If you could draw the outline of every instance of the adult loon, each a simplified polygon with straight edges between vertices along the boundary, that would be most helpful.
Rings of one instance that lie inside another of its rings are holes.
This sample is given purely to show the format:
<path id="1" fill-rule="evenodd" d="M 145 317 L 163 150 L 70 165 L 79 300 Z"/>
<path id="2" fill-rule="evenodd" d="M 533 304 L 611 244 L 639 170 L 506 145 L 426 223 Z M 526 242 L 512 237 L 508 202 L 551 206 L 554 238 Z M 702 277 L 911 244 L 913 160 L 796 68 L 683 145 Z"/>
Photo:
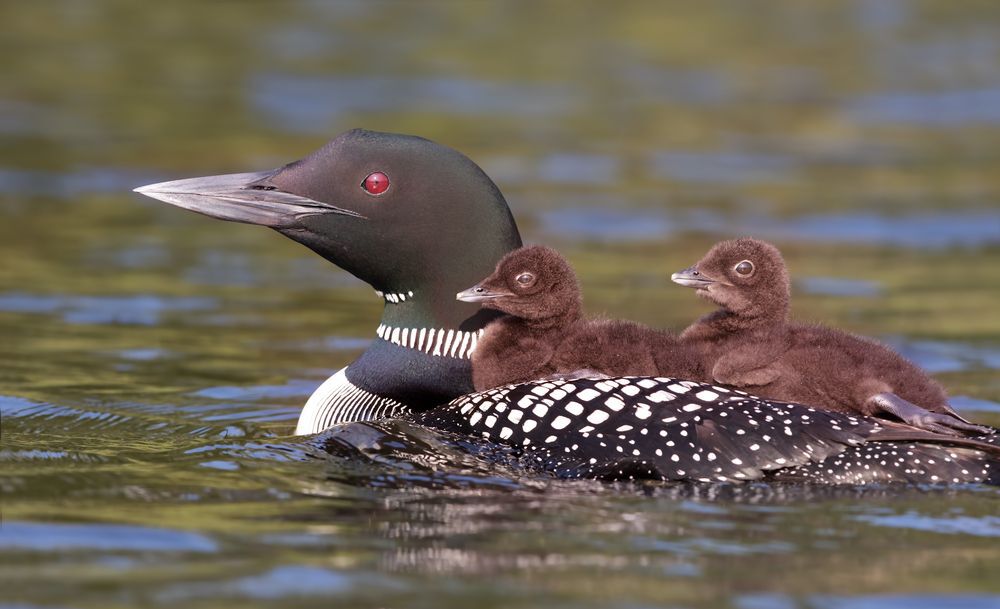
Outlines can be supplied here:
<path id="1" fill-rule="evenodd" d="M 833 483 L 890 480 L 1000 483 L 1000 437 L 993 432 L 978 439 L 954 439 L 882 423 L 873 419 L 766 401 L 738 391 L 670 378 L 577 379 L 571 382 L 530 382 L 471 395 L 470 355 L 483 328 L 496 314 L 455 299 L 455 294 L 491 274 L 501 256 L 522 245 L 514 220 L 500 190 L 476 164 L 456 151 L 419 137 L 352 129 L 308 156 L 275 170 L 178 180 L 139 187 L 136 192 L 215 218 L 272 227 L 373 286 L 386 302 L 377 338 L 361 356 L 322 384 L 305 405 L 295 432 L 308 435 L 346 422 L 405 416 L 429 426 L 477 436 L 520 448 L 528 465 L 563 476 L 714 480 L 781 479 Z"/>

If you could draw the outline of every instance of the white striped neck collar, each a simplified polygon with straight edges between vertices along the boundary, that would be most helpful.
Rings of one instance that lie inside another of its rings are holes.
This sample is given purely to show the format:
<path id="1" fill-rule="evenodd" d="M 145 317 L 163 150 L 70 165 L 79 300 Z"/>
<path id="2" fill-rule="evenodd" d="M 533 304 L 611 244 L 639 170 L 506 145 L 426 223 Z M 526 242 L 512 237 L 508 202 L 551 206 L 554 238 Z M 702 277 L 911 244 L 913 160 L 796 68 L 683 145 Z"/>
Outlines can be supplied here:
<path id="1" fill-rule="evenodd" d="M 430 328 L 398 327 L 382 323 L 377 329 L 377 336 L 383 340 L 402 347 L 418 350 L 433 356 L 463 359 L 470 359 L 478 341 L 483 333 L 483 329 L 475 331 L 465 331 L 452 329 Z"/>
<path id="2" fill-rule="evenodd" d="M 398 304 L 414 297 L 414 293 L 412 290 L 405 292 L 384 292 L 377 290 L 375 292 L 379 297 L 384 299 L 387 303 Z"/>

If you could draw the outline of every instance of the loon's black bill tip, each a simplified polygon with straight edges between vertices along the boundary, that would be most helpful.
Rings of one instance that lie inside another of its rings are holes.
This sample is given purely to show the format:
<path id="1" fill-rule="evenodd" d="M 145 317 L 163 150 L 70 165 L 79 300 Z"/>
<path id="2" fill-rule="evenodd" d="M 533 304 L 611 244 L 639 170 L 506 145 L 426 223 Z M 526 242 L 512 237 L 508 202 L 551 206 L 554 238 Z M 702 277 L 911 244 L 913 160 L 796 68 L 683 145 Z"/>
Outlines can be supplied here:
<path id="1" fill-rule="evenodd" d="M 697 288 L 706 288 L 710 285 L 716 282 L 700 274 L 692 269 L 686 269 L 672 274 L 671 279 L 673 282 L 686 287 Z"/>
<path id="2" fill-rule="evenodd" d="M 164 202 L 218 219 L 278 228 L 292 228 L 296 225 L 300 216 L 328 213 L 364 218 L 362 214 L 280 190 L 267 182 L 275 171 L 269 171 L 218 175 L 161 182 L 137 187 L 133 191 Z"/>
<path id="3" fill-rule="evenodd" d="M 456 300 L 473 303 L 479 302 L 483 302 L 510 295 L 503 293 L 490 291 L 479 286 L 475 286 L 456 294 Z"/>

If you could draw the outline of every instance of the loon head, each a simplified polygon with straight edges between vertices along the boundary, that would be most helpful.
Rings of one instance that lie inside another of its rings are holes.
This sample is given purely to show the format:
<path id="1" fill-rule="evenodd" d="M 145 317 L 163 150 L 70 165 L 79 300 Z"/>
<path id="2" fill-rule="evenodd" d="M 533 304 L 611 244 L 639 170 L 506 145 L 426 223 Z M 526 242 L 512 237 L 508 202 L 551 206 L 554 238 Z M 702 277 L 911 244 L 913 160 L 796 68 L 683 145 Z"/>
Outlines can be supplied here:
<path id="1" fill-rule="evenodd" d="M 353 129 L 340 135 L 309 156 L 274 170 L 177 180 L 139 187 L 136 192 L 218 219 L 267 226 L 300 243 L 369 284 L 393 305 L 413 301 L 427 324 L 458 327 L 476 312 L 476 306 L 456 302 L 451 295 L 490 272 L 499 258 L 521 244 L 516 226 L 500 190 L 476 164 L 455 150 L 418 137 Z"/>
<path id="2" fill-rule="evenodd" d="M 671 278 L 675 283 L 696 289 L 698 294 L 732 313 L 748 316 L 783 315 L 787 313 L 790 297 L 790 280 L 784 260 L 779 250 L 770 243 L 750 238 L 742 238 L 718 243 L 698 262 L 692 267 L 672 274 Z"/>
<path id="3" fill-rule="evenodd" d="M 299 433 L 317 431 L 339 421 L 370 418 L 402 409 L 430 407 L 472 390 L 470 356 L 483 326 L 500 314 L 454 298 L 454 294 L 491 272 L 502 255 L 522 245 L 516 226 L 500 190 L 474 162 L 452 149 L 419 137 L 352 129 L 304 158 L 274 170 L 177 180 L 139 187 L 136 192 L 218 219 L 267 226 L 300 243 L 374 287 L 385 303 L 376 339 L 357 360 L 327 381 L 309 400 L 300 419 Z"/>
<path id="4" fill-rule="evenodd" d="M 545 322 L 555 319 L 578 317 L 581 310 L 581 293 L 575 273 L 565 258 L 553 249 L 543 246 L 523 247 L 509 253 L 498 263 L 494 272 L 474 286 L 457 294 L 456 299 L 467 302 L 479 302 L 485 308 L 497 310 L 530 322 Z"/>

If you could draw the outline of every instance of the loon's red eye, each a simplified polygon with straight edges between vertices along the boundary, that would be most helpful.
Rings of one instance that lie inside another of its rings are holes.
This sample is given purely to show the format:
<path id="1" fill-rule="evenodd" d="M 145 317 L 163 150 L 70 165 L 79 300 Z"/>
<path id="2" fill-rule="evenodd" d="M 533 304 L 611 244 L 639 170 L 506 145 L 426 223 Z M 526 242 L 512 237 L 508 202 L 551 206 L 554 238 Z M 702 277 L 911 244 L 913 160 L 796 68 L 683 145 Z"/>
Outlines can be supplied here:
<path id="1" fill-rule="evenodd" d="M 388 176 L 381 172 L 373 172 L 366 177 L 360 186 L 368 193 L 374 195 L 379 195 L 387 191 L 390 184 Z"/>

